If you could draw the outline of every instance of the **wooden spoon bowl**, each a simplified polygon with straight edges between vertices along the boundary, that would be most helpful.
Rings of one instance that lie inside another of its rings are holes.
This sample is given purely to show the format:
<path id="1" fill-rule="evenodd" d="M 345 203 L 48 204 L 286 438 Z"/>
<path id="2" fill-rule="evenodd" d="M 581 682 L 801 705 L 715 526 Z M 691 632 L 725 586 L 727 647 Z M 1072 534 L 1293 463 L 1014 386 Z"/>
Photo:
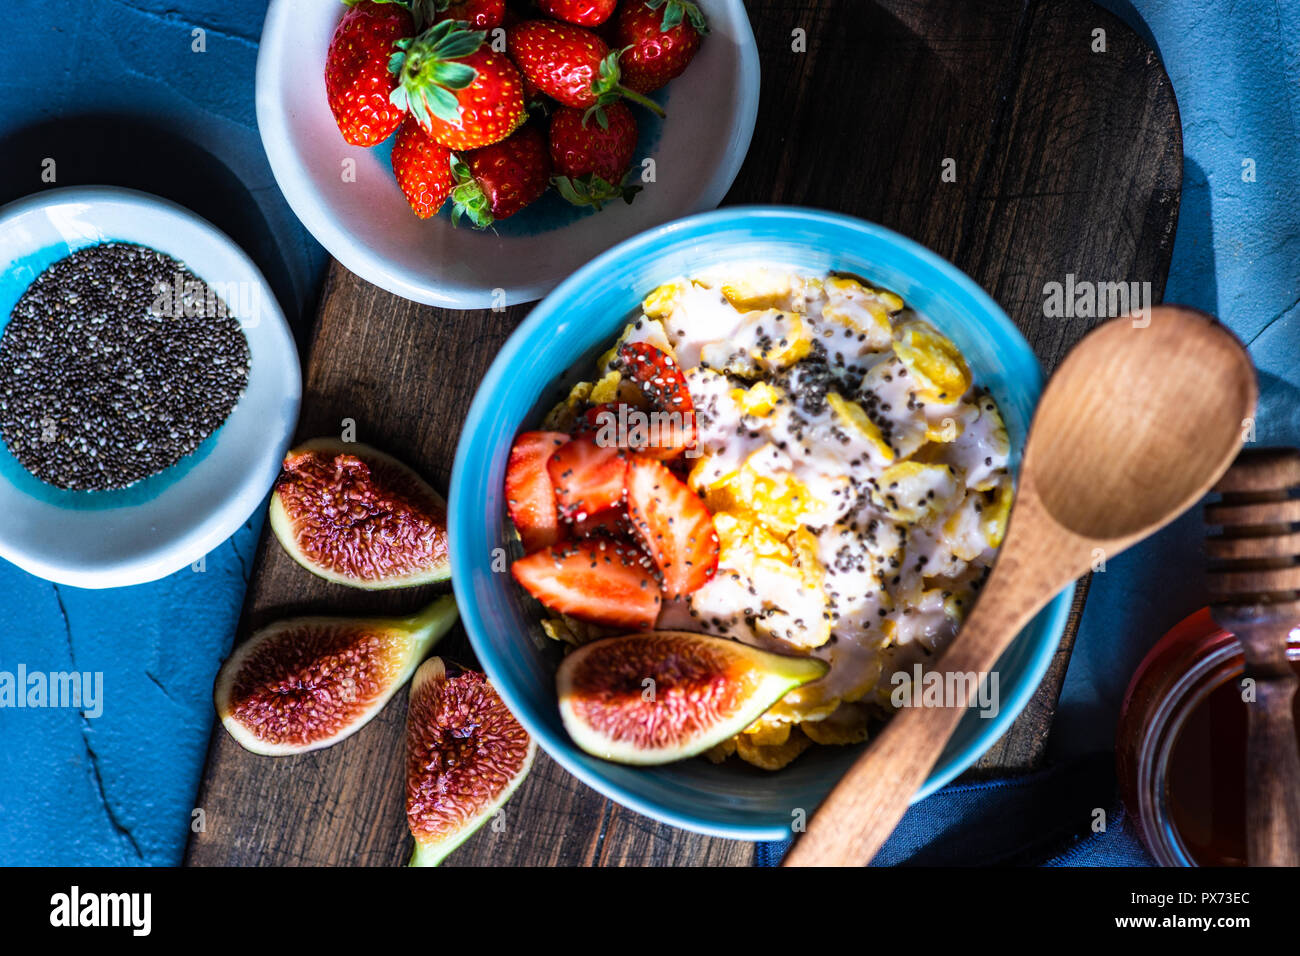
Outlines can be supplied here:
<path id="1" fill-rule="evenodd" d="M 1069 354 L 1047 386 L 1031 426 L 1009 528 L 997 562 L 970 617 L 935 666 L 944 673 L 974 674 L 982 682 L 1029 619 L 1071 581 L 1168 523 L 1199 500 L 1228 467 L 1239 450 L 1255 408 L 1257 391 L 1253 364 L 1237 339 L 1211 316 L 1183 307 L 1156 307 L 1146 323 L 1133 316 L 1112 320 L 1093 331 Z M 821 805 L 786 860 L 786 865 L 865 865 L 888 837 L 967 710 L 967 700 L 947 700 L 943 706 L 901 708 Z"/>

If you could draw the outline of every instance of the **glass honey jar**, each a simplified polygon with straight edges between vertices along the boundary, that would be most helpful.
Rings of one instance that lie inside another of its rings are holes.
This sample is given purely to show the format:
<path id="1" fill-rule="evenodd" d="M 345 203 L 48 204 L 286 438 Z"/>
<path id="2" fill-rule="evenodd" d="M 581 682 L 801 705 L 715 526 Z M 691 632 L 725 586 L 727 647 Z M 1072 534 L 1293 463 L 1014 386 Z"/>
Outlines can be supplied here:
<path id="1" fill-rule="evenodd" d="M 1147 849 L 1161 866 L 1229 866 L 1246 864 L 1247 815 L 1245 806 L 1248 686 L 1243 686 L 1243 658 L 1237 639 L 1214 621 L 1206 607 L 1180 622 L 1161 639 L 1140 664 L 1130 684 L 1121 711 L 1116 740 L 1117 773 L 1125 805 Z M 1300 672 L 1300 627 L 1290 634 L 1288 657 Z M 1298 695 L 1296 720 L 1300 723 L 1300 699 Z"/>

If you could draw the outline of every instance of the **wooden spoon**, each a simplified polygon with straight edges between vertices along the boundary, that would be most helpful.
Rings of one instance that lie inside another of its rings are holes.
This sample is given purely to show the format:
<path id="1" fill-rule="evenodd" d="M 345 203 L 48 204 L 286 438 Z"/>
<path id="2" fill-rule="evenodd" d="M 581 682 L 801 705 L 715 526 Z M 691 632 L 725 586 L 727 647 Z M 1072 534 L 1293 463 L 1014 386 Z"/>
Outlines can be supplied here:
<path id="1" fill-rule="evenodd" d="M 1300 534 L 1291 530 L 1300 517 L 1300 450 L 1292 448 L 1245 450 L 1214 488 L 1222 497 L 1205 508 L 1205 523 L 1223 529 L 1205 541 L 1211 563 L 1208 578 L 1214 620 L 1237 637 L 1243 648 L 1244 676 L 1254 681 L 1256 695 L 1248 708 L 1247 772 L 1246 785 L 1247 859 L 1251 866 L 1300 866 L 1300 748 L 1297 743 L 1294 701 L 1300 681 L 1288 657 L 1288 634 L 1300 624 Z"/>
<path id="2" fill-rule="evenodd" d="M 1254 412 L 1257 393 L 1253 364 L 1237 339 L 1210 316 L 1183 307 L 1156 307 L 1146 324 L 1133 316 L 1109 321 L 1088 334 L 1069 354 L 1047 386 L 1031 426 L 1009 528 L 998 560 L 972 613 L 936 665 L 944 673 L 976 673 L 983 680 L 1025 624 L 1064 586 L 1163 526 L 1201 499 L 1235 458 Z M 786 857 L 786 865 L 865 865 L 894 828 L 968 709 L 962 701 L 947 705 L 900 708 L 817 810 L 804 834 Z"/>

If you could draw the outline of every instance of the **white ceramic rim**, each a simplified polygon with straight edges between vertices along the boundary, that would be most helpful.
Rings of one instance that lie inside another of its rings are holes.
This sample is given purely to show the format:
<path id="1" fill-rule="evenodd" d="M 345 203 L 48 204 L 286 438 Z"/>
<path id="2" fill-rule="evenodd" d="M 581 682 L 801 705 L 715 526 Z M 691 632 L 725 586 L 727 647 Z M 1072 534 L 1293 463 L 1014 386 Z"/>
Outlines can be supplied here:
<path id="1" fill-rule="evenodd" d="M 399 267 L 354 238 L 332 216 L 301 159 L 288 132 L 284 104 L 273 96 L 276 53 L 293 27 L 289 0 L 271 0 L 261 35 L 256 71 L 255 102 L 259 132 L 274 176 L 292 211 L 318 242 L 347 269 L 368 282 L 409 300 L 445 308 L 476 309 L 492 306 L 491 290 L 439 287 L 417 271 Z M 695 202 L 667 217 L 664 222 L 716 208 L 729 190 L 746 158 L 757 118 L 760 82 L 760 62 L 752 28 L 741 0 L 721 0 L 737 9 L 741 75 L 753 79 L 738 83 L 737 123 L 731 130 L 726 152 L 729 161 L 715 168 L 699 189 Z M 538 300 L 553 289 L 579 266 L 580 262 L 544 281 L 513 284 L 506 291 L 504 306 Z"/>

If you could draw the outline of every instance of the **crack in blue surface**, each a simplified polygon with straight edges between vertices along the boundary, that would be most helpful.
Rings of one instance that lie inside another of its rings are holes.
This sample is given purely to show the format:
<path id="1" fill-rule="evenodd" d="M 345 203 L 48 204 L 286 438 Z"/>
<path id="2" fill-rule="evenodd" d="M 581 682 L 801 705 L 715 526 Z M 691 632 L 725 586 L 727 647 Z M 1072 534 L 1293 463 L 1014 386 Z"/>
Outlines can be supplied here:
<path id="1" fill-rule="evenodd" d="M 91 741 L 89 720 L 82 711 L 78 711 L 82 738 L 89 761 L 92 781 L 106 815 L 115 832 L 129 843 L 137 858 L 143 861 L 144 855 L 130 828 L 121 821 L 110 803 L 101 768 L 99 755 Z M 78 672 L 74 642 L 70 620 L 59 585 L 51 585 L 63 624 L 72 671 Z"/>
<path id="2" fill-rule="evenodd" d="M 1300 307 L 1300 297 L 1296 297 L 1298 298 L 1276 315 L 1266 321 L 1264 325 L 1245 343 L 1248 346 L 1252 345 L 1277 322 L 1290 314 L 1298 307 Z"/>
<path id="3" fill-rule="evenodd" d="M 258 46 L 260 33 L 251 35 L 234 32 L 205 23 L 190 20 L 171 10 L 160 12 L 141 7 L 123 0 L 108 0 L 113 4 L 150 19 L 170 25 L 179 25 L 191 30 L 196 27 L 202 28 L 208 33 L 237 41 L 254 48 Z"/>
<path id="4" fill-rule="evenodd" d="M 155 674 L 146 669 L 145 675 L 159 690 L 167 700 L 180 707 L 185 707 L 182 703 L 174 698 L 163 683 L 159 679 Z"/>

